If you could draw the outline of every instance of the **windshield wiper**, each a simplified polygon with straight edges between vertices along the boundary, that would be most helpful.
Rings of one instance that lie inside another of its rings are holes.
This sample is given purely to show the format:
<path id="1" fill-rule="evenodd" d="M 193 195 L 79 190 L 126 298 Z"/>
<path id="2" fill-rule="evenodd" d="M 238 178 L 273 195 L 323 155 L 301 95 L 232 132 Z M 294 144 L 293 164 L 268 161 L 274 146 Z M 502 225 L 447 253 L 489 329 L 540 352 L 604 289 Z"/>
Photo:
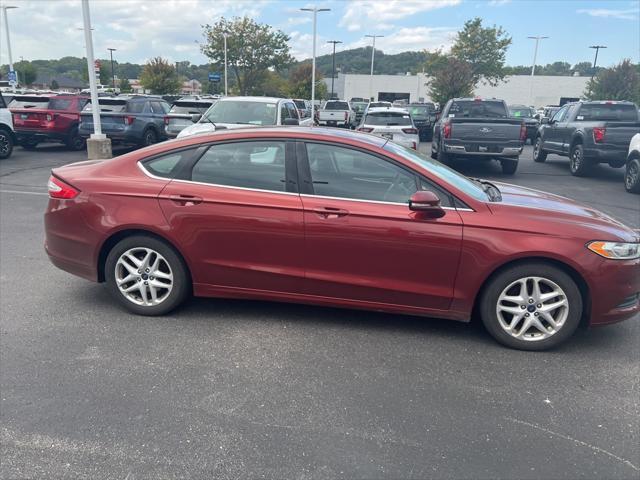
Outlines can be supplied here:
<path id="1" fill-rule="evenodd" d="M 479 184 L 482 189 L 486 194 L 490 201 L 494 202 L 502 200 L 501 192 L 494 184 L 485 180 L 474 178 L 470 179 L 478 184 Z"/>

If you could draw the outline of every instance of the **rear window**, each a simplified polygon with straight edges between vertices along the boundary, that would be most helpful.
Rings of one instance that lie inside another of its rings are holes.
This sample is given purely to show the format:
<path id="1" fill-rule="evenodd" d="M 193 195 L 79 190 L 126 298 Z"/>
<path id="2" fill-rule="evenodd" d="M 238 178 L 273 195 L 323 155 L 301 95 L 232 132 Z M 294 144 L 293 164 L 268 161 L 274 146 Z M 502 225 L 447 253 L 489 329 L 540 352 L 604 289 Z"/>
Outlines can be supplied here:
<path id="1" fill-rule="evenodd" d="M 99 99 L 100 110 L 103 112 L 124 112 L 126 105 L 126 100 L 103 99 Z M 92 107 L 91 103 L 87 103 L 87 104 L 82 111 L 88 112 L 92 111 Z"/>
<path id="2" fill-rule="evenodd" d="M 48 108 L 48 109 L 53 110 L 69 110 L 74 100 L 70 99 L 53 98 L 49 101 Z"/>
<path id="3" fill-rule="evenodd" d="M 213 102 L 196 102 L 178 101 L 173 104 L 169 112 L 169 113 L 182 114 L 204 114 Z"/>
<path id="4" fill-rule="evenodd" d="M 410 106 L 407 108 L 409 112 L 413 117 L 418 118 L 425 118 L 429 116 L 429 112 L 430 114 L 436 110 L 432 107 L 430 109 L 428 105 L 420 105 L 418 106 Z"/>
<path id="5" fill-rule="evenodd" d="M 638 121 L 638 112 L 633 104 L 619 104 L 613 103 L 611 104 L 583 104 L 576 117 L 576 121 Z"/>
<path id="6" fill-rule="evenodd" d="M 368 125 L 387 126 L 408 126 L 412 125 L 411 119 L 409 113 L 391 112 L 385 111 L 383 112 L 376 112 L 367 114 L 364 124 Z"/>
<path id="7" fill-rule="evenodd" d="M 503 102 L 493 101 L 471 101 L 457 101 L 452 103 L 448 112 L 448 117 L 475 118 L 507 118 L 507 111 Z"/>
<path id="8" fill-rule="evenodd" d="M 347 102 L 327 102 L 325 106 L 325 110 L 349 110 L 349 106 Z"/>
<path id="9" fill-rule="evenodd" d="M 9 108 L 35 108 L 46 109 L 50 100 L 49 97 L 27 96 L 16 96 L 9 105 Z"/>
<path id="10" fill-rule="evenodd" d="M 535 114 L 535 112 L 533 109 L 524 107 L 509 107 L 509 111 L 510 115 L 511 116 L 515 118 L 533 118 Z"/>

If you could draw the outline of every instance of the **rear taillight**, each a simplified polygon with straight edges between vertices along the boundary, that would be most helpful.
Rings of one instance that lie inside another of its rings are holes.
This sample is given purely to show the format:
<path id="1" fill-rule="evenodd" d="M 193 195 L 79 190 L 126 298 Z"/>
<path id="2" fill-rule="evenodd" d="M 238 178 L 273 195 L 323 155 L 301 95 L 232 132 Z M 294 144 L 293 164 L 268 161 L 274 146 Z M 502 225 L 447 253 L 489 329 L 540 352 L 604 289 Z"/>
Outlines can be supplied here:
<path id="1" fill-rule="evenodd" d="M 169 117 L 167 116 L 164 117 L 164 122 L 165 126 L 169 125 Z"/>
<path id="2" fill-rule="evenodd" d="M 79 194 L 79 190 L 67 184 L 58 178 L 51 176 L 48 182 L 48 193 L 51 198 L 60 199 L 73 199 Z"/>
<path id="3" fill-rule="evenodd" d="M 595 143 L 603 143 L 605 138 L 606 128 L 604 127 L 594 127 L 593 130 L 593 138 Z"/>
<path id="4" fill-rule="evenodd" d="M 451 123 L 447 122 L 443 124 L 443 132 L 444 138 L 451 138 L 452 132 L 452 127 Z"/>
<path id="5" fill-rule="evenodd" d="M 520 135 L 520 141 L 525 142 L 526 142 L 527 135 L 527 131 L 525 123 L 524 122 L 521 124 Z"/>
<path id="6" fill-rule="evenodd" d="M 417 129 L 413 128 L 406 128 L 402 129 L 402 131 L 407 134 L 418 134 L 418 133 Z"/>
<path id="7" fill-rule="evenodd" d="M 127 125 L 131 125 L 134 123 L 135 117 L 131 116 L 125 116 L 124 119 L 124 123 Z"/>
<path id="8" fill-rule="evenodd" d="M 356 130 L 358 131 L 366 133 L 369 133 L 373 131 L 373 128 L 365 127 L 360 127 Z"/>

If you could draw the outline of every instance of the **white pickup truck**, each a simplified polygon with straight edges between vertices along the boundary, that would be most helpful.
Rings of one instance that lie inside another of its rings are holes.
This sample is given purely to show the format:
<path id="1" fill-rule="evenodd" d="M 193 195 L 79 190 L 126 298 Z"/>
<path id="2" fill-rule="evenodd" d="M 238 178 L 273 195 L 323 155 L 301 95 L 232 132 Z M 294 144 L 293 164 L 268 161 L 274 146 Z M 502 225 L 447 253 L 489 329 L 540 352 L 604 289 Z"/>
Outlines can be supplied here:
<path id="1" fill-rule="evenodd" d="M 2 93 L 0 93 L 0 159 L 4 159 L 9 157 L 13 151 L 13 147 L 16 141 L 15 135 L 13 128 L 12 115 L 8 108 Z"/>
<path id="2" fill-rule="evenodd" d="M 355 126 L 356 113 L 351 107 L 349 102 L 337 100 L 328 100 L 323 109 L 319 111 L 318 118 L 318 124 L 322 126 L 331 126 L 349 128 Z"/>

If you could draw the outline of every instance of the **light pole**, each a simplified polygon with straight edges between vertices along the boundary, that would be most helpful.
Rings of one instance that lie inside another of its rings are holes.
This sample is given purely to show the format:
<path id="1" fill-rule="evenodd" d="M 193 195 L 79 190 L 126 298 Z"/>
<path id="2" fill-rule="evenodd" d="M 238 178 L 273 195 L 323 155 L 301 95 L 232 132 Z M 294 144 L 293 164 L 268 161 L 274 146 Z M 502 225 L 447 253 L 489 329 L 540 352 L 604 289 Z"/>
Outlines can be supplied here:
<path id="1" fill-rule="evenodd" d="M 535 47 L 534 52 L 533 63 L 531 73 L 530 87 L 529 96 L 529 104 L 531 105 L 533 102 L 532 94 L 533 96 L 533 85 L 537 56 L 539 41 L 545 39 L 550 38 L 546 36 L 529 36 L 526 38 L 535 40 Z"/>
<path id="2" fill-rule="evenodd" d="M 10 72 L 14 72 L 12 57 L 10 38 L 7 10 L 11 9 L 15 9 L 19 7 L 13 6 L 2 6 L 4 17 L 4 23 L 6 35 L 7 48 L 8 52 L 9 62 L 9 68 Z M 18 79 L 16 73 L 16 78 L 15 82 L 12 82 L 12 90 L 14 93 Z"/>
<path id="3" fill-rule="evenodd" d="M 376 38 L 381 38 L 385 36 L 381 35 L 365 35 L 365 37 L 373 39 L 372 48 L 371 66 L 370 77 L 370 98 L 373 99 L 373 78 L 374 68 L 375 48 L 375 44 Z"/>
<path id="4" fill-rule="evenodd" d="M 608 46 L 600 45 L 594 45 L 589 47 L 589 48 L 594 49 L 596 50 L 595 57 L 593 65 L 591 80 L 593 80 L 594 77 L 596 72 L 596 68 L 599 50 L 602 49 L 606 49 L 607 47 Z M 6 15 L 5 18 L 6 20 Z"/>
<path id="5" fill-rule="evenodd" d="M 224 40 L 224 87 L 225 97 L 228 96 L 228 88 L 227 71 L 228 67 L 227 56 L 227 42 L 228 32 L 224 32 L 223 34 Z"/>
<path id="6" fill-rule="evenodd" d="M 315 86 L 316 52 L 316 47 L 317 13 L 331 10 L 327 8 L 320 8 L 314 7 L 308 8 L 301 8 L 300 11 L 308 11 L 313 12 L 313 52 L 312 61 L 311 98 L 312 112 L 315 106 Z"/>
<path id="7" fill-rule="evenodd" d="M 112 75 L 112 87 L 115 91 L 115 79 L 114 68 L 113 55 L 113 51 L 117 51 L 116 50 L 115 48 L 108 48 L 108 49 L 110 52 L 110 56 Z"/>
<path id="8" fill-rule="evenodd" d="M 334 90 L 335 68 L 335 52 L 336 44 L 343 43 L 342 41 L 333 40 L 326 42 L 328 43 L 332 43 L 333 45 L 332 66 L 332 73 L 331 90 L 331 94 L 330 98 L 333 99 L 334 94 Z"/>

